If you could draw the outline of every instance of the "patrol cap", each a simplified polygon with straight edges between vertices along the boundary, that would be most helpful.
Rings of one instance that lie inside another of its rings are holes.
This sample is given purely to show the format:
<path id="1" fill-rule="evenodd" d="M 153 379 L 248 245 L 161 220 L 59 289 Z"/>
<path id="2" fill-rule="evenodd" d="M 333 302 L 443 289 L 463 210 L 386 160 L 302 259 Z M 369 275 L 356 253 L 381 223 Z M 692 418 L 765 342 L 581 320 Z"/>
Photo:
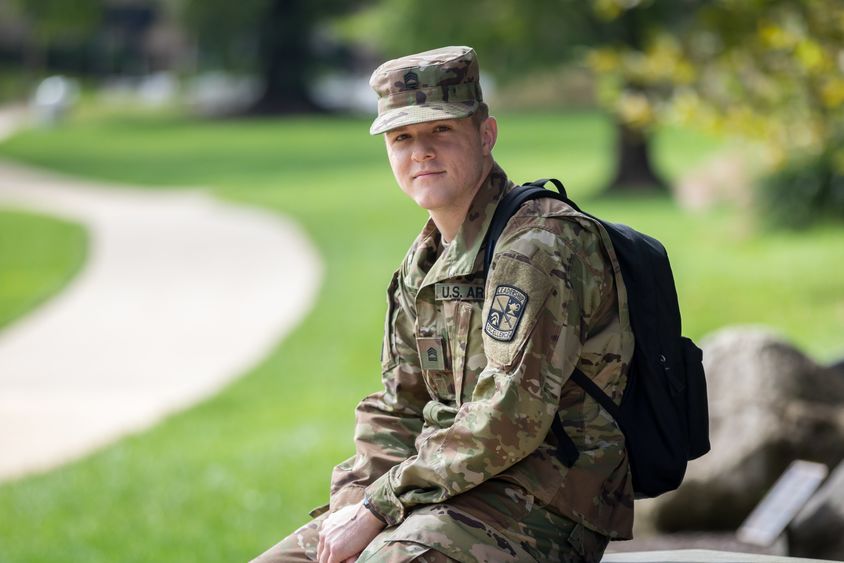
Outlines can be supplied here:
<path id="1" fill-rule="evenodd" d="M 467 46 L 450 46 L 419 53 L 388 61 L 377 68 L 370 79 L 370 84 L 378 95 L 378 115 L 370 129 L 370 134 L 374 135 L 407 125 L 438 120 L 468 117 L 476 111 L 483 100 L 479 79 L 479 68 L 475 51 Z"/>

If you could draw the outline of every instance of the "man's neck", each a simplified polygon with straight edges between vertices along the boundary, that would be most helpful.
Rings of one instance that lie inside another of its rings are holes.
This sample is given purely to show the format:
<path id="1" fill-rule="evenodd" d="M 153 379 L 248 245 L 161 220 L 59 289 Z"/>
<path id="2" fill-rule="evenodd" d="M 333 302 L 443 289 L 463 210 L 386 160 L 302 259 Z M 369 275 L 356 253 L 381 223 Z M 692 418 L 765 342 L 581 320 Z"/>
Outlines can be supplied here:
<path id="1" fill-rule="evenodd" d="M 434 222 L 441 235 L 442 239 L 447 242 L 453 241 L 464 221 L 472 202 L 483 185 L 486 181 L 493 166 L 491 158 L 484 166 L 484 171 L 479 182 L 469 194 L 465 201 L 461 202 L 461 206 L 442 209 L 430 210 L 429 215 Z"/>

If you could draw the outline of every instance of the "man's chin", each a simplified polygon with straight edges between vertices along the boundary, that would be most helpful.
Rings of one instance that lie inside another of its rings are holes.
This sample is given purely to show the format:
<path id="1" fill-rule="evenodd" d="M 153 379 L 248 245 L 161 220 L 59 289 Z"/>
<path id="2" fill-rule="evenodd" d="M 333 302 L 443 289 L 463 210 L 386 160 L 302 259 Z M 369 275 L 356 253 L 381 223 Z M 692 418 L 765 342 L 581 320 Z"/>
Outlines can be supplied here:
<path id="1" fill-rule="evenodd" d="M 414 190 L 414 193 L 407 193 L 411 200 L 419 207 L 429 211 L 437 207 L 438 203 L 438 199 L 435 194 L 427 190 Z"/>
<path id="2" fill-rule="evenodd" d="M 442 202 L 435 199 L 425 197 L 415 198 L 414 200 L 417 205 L 421 208 L 429 212 L 435 212 L 442 207 Z"/>

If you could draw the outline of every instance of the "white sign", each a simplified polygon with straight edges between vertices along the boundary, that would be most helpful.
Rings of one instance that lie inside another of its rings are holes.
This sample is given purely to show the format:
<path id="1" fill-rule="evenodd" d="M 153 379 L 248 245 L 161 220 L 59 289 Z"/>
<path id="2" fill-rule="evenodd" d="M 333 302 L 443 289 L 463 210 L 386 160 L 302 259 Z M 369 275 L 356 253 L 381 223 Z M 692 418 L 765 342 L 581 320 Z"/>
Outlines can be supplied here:
<path id="1" fill-rule="evenodd" d="M 771 546 L 819 487 L 828 474 L 828 467 L 823 464 L 797 460 L 791 464 L 760 503 L 748 517 L 737 532 L 738 539 L 743 542 L 761 546 Z"/>

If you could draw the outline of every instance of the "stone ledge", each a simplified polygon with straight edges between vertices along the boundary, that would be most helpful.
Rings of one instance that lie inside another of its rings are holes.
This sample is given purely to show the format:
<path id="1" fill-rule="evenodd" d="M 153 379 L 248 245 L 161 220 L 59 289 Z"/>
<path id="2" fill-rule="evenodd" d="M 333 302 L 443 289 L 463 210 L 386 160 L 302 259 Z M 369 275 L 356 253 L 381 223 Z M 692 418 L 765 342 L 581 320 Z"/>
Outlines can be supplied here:
<path id="1" fill-rule="evenodd" d="M 783 556 L 732 552 L 709 550 L 694 550 L 651 551 L 645 552 L 607 553 L 602 559 L 602 563 L 806 563 L 813 562 L 820 563 L 825 560 L 797 558 Z"/>

